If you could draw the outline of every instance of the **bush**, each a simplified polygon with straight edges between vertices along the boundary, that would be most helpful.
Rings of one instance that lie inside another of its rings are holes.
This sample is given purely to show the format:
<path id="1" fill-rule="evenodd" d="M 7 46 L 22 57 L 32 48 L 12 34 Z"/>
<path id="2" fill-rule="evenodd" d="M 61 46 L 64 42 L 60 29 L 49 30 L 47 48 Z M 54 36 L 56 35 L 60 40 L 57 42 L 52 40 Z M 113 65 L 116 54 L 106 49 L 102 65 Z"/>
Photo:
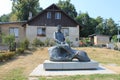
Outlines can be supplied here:
<path id="1" fill-rule="evenodd" d="M 50 46 L 50 40 L 51 39 L 47 38 L 44 43 L 46 47 L 49 46 Z"/>
<path id="2" fill-rule="evenodd" d="M 51 39 L 49 43 L 49 46 L 54 46 L 55 45 L 55 41 Z"/>
<path id="3" fill-rule="evenodd" d="M 44 43 L 40 40 L 36 38 L 33 40 L 33 46 L 37 47 L 40 46 L 44 46 Z"/>
<path id="4" fill-rule="evenodd" d="M 16 44 L 17 43 L 13 42 L 9 45 L 9 50 L 12 51 L 16 51 Z"/>
<path id="5" fill-rule="evenodd" d="M 112 38 L 112 42 L 117 42 L 118 41 L 117 36 L 118 35 L 114 35 Z"/>
<path id="6" fill-rule="evenodd" d="M 94 45 L 90 42 L 89 38 L 84 38 L 80 40 L 80 46 L 82 47 L 86 47 Z"/>
<path id="7" fill-rule="evenodd" d="M 24 41 L 20 43 L 20 48 L 24 49 L 25 50 L 29 48 L 29 41 L 27 39 L 25 40 Z"/>
<path id="8" fill-rule="evenodd" d="M 39 45 L 39 41 L 36 37 L 33 41 L 33 46 L 37 47 Z"/>
<path id="9" fill-rule="evenodd" d="M 16 49 L 15 36 L 13 35 L 9 35 L 5 36 L 6 35 L 2 36 L 2 42 L 8 45 L 9 47 L 10 52 L 11 51 L 15 51 Z"/>
<path id="10" fill-rule="evenodd" d="M 72 44 L 72 43 L 69 39 L 68 37 L 66 40 L 67 45 L 68 43 L 70 47 Z"/>
<path id="11" fill-rule="evenodd" d="M 15 52 L 8 52 L 4 53 L 1 53 L 0 56 L 0 62 L 6 61 L 13 58 L 15 54 Z"/>
<path id="12" fill-rule="evenodd" d="M 29 48 L 29 44 L 30 44 L 28 40 L 29 39 L 25 39 L 24 43 L 23 41 L 24 45 L 24 48 L 27 49 Z"/>
<path id="13" fill-rule="evenodd" d="M 23 54 L 24 53 L 24 49 L 22 48 L 18 48 L 16 52 L 18 54 Z"/>
<path id="14" fill-rule="evenodd" d="M 43 43 L 40 39 L 39 41 L 39 44 L 40 46 L 44 46 L 45 45 L 44 42 Z"/>
<path id="15" fill-rule="evenodd" d="M 4 61 L 3 60 L 3 54 L 0 53 L 0 62 Z"/>

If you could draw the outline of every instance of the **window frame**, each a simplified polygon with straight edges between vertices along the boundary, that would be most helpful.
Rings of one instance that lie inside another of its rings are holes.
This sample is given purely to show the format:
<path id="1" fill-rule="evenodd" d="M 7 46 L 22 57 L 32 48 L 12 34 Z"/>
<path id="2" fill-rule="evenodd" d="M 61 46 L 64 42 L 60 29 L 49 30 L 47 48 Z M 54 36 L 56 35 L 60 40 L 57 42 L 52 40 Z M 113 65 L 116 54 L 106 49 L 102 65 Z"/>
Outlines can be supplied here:
<path id="1" fill-rule="evenodd" d="M 61 30 L 65 37 L 68 36 L 69 36 L 69 28 L 62 28 Z M 65 30 L 68 30 L 67 35 L 65 31 Z"/>
<path id="2" fill-rule="evenodd" d="M 10 35 L 14 35 L 16 39 L 17 38 L 19 37 L 19 28 L 17 27 L 10 27 L 9 29 L 9 33 Z M 17 28 L 17 32 L 16 34 L 16 30 Z M 10 31 L 13 30 L 12 32 Z"/>
<path id="3" fill-rule="evenodd" d="M 51 12 L 47 12 L 47 19 L 51 19 Z"/>
<path id="4" fill-rule="evenodd" d="M 55 19 L 61 19 L 61 14 L 62 16 L 61 12 L 55 12 Z"/>
<path id="5" fill-rule="evenodd" d="M 37 36 L 44 37 L 46 36 L 46 28 L 38 27 L 37 30 Z M 39 32 L 39 28 L 41 31 L 42 32 Z"/>

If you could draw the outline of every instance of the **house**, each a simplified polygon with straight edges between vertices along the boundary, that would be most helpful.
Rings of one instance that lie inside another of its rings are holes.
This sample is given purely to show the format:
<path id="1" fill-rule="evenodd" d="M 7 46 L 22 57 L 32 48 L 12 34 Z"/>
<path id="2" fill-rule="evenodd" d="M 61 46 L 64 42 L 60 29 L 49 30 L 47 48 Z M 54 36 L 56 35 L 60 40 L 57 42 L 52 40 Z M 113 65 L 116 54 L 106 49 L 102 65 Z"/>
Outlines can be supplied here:
<path id="1" fill-rule="evenodd" d="M 26 23 L 26 21 L 19 21 L 19 22 L 0 22 L 0 35 L 2 32 L 3 34 L 8 35 L 11 34 L 15 36 L 16 42 L 20 42 L 20 41 L 23 41 L 25 39 L 25 29 L 22 27 L 23 24 Z M 1 38 L 0 38 L 0 42 L 1 42 Z M 1 36 L 0 37 L 1 37 Z"/>
<path id="2" fill-rule="evenodd" d="M 99 35 L 93 34 L 94 35 L 89 35 L 90 39 L 90 42 L 95 45 L 105 45 L 110 42 L 110 37 L 108 36 L 103 35 Z"/>
<path id="3" fill-rule="evenodd" d="M 40 41 L 44 41 L 48 38 L 53 39 L 53 33 L 57 30 L 57 26 L 60 25 L 62 26 L 62 31 L 65 37 L 69 39 L 69 40 L 74 43 L 72 44 L 75 46 L 79 46 L 79 28 L 81 28 L 81 26 L 73 19 L 64 12 L 58 7 L 54 4 L 51 5 L 47 8 L 41 12 L 36 16 L 25 22 L 26 21 L 16 22 L 1 23 L 0 26 L 2 28 L 1 31 L 8 34 L 14 33 L 17 41 L 21 41 L 21 40 L 26 38 L 31 42 L 36 38 L 42 40 Z"/>

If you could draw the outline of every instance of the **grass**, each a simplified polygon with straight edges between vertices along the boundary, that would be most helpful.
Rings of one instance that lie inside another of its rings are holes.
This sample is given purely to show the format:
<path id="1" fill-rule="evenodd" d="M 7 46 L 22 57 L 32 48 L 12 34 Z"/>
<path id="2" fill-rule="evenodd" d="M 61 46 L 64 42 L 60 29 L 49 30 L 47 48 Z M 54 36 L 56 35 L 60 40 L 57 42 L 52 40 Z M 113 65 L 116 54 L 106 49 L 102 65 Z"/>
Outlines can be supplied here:
<path id="1" fill-rule="evenodd" d="M 90 47 L 92 48 L 76 48 L 79 50 L 83 50 L 87 52 L 90 58 L 98 61 L 101 63 L 106 64 L 111 64 L 112 63 L 120 65 L 120 58 L 118 58 L 120 55 L 120 51 L 117 51 L 103 48 L 96 48 Z"/>
<path id="2" fill-rule="evenodd" d="M 105 74 L 107 75 L 101 74 L 96 74 L 92 75 L 81 75 L 71 76 L 57 77 L 56 77 L 47 78 L 43 77 L 38 80 L 120 80 L 120 75 L 119 74 L 117 75 L 109 75 Z"/>
<path id="3" fill-rule="evenodd" d="M 32 71 L 32 70 L 40 64 L 41 64 L 45 61 L 43 60 L 49 59 L 48 54 L 48 48 L 38 48 L 37 50 L 30 54 L 26 55 L 22 55 L 8 62 L 2 63 L 0 63 L 0 80 L 27 80 L 28 76 Z M 81 75 L 73 76 L 68 76 L 56 77 L 52 77 L 46 78 L 48 77 L 43 77 L 39 80 L 120 80 L 120 51 L 111 50 L 103 48 L 84 47 L 80 48 L 74 48 L 78 50 L 83 50 L 87 52 L 90 58 L 99 62 L 104 66 L 118 73 L 119 74 L 109 75 L 98 75 L 100 74 L 91 75 L 79 76 Z M 114 65 L 109 65 L 111 64 L 116 64 Z"/>
<path id="4" fill-rule="evenodd" d="M 26 78 L 23 74 L 23 69 L 21 68 L 16 68 L 18 69 L 13 69 L 13 70 L 9 72 L 5 78 L 2 79 L 4 80 L 27 80 L 27 76 Z"/>

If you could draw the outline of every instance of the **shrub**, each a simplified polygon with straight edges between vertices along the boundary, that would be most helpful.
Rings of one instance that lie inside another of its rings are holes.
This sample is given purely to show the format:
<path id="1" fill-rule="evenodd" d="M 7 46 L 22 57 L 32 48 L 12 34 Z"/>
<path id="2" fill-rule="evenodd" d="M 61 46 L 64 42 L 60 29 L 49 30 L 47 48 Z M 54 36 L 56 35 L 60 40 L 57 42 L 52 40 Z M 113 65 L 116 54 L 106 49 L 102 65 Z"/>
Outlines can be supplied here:
<path id="1" fill-rule="evenodd" d="M 39 41 L 36 37 L 33 41 L 33 46 L 37 47 L 39 45 Z"/>
<path id="2" fill-rule="evenodd" d="M 3 60 L 3 54 L 0 53 L 0 62 L 4 61 Z"/>
<path id="3" fill-rule="evenodd" d="M 44 46 L 44 43 L 40 40 L 36 38 L 33 40 L 33 46 L 37 47 L 40 46 Z"/>
<path id="4" fill-rule="evenodd" d="M 1 53 L 0 56 L 0 61 L 3 62 L 1 61 L 6 61 L 13 58 L 15 54 L 15 52 L 8 52 L 4 53 Z"/>
<path id="5" fill-rule="evenodd" d="M 66 40 L 66 43 L 70 45 L 71 43 L 71 42 L 68 37 Z"/>
<path id="6" fill-rule="evenodd" d="M 55 41 L 51 39 L 49 43 L 50 47 L 51 46 L 55 45 Z"/>
<path id="7" fill-rule="evenodd" d="M 44 43 L 46 47 L 47 46 L 50 46 L 50 40 L 51 39 L 47 38 Z"/>
<path id="8" fill-rule="evenodd" d="M 22 48 L 18 48 L 16 52 L 18 54 L 23 54 L 24 53 L 24 49 Z"/>
<path id="9" fill-rule="evenodd" d="M 118 41 L 117 36 L 118 35 L 114 35 L 112 38 L 112 42 L 117 42 Z"/>
<path id="10" fill-rule="evenodd" d="M 26 38 L 24 41 L 20 43 L 20 48 L 24 49 L 25 50 L 29 48 L 29 42 Z"/>
<path id="11" fill-rule="evenodd" d="M 29 41 L 27 39 L 25 40 L 24 41 L 19 43 L 19 48 L 23 48 L 21 49 L 25 50 L 29 48 Z"/>
<path id="12" fill-rule="evenodd" d="M 40 46 L 44 46 L 45 45 L 44 42 L 43 43 L 40 39 L 39 41 L 39 44 Z"/>
<path id="13" fill-rule="evenodd" d="M 13 42 L 9 45 L 9 50 L 12 51 L 16 51 L 16 44 L 17 43 Z"/>
<path id="14" fill-rule="evenodd" d="M 2 42 L 8 45 L 9 47 L 10 52 L 11 51 L 15 51 L 16 49 L 15 36 L 13 35 L 9 35 L 5 36 L 6 35 L 2 36 Z"/>
<path id="15" fill-rule="evenodd" d="M 25 45 L 23 41 L 22 43 L 21 41 L 19 49 L 20 48 L 25 49 Z"/>
<path id="16" fill-rule="evenodd" d="M 29 47 L 29 43 L 28 39 L 25 39 L 24 43 L 23 41 L 25 49 L 28 49 Z"/>
<path id="17" fill-rule="evenodd" d="M 94 45 L 90 42 L 89 38 L 84 38 L 80 40 L 80 46 L 83 47 L 85 46 L 86 47 Z"/>

